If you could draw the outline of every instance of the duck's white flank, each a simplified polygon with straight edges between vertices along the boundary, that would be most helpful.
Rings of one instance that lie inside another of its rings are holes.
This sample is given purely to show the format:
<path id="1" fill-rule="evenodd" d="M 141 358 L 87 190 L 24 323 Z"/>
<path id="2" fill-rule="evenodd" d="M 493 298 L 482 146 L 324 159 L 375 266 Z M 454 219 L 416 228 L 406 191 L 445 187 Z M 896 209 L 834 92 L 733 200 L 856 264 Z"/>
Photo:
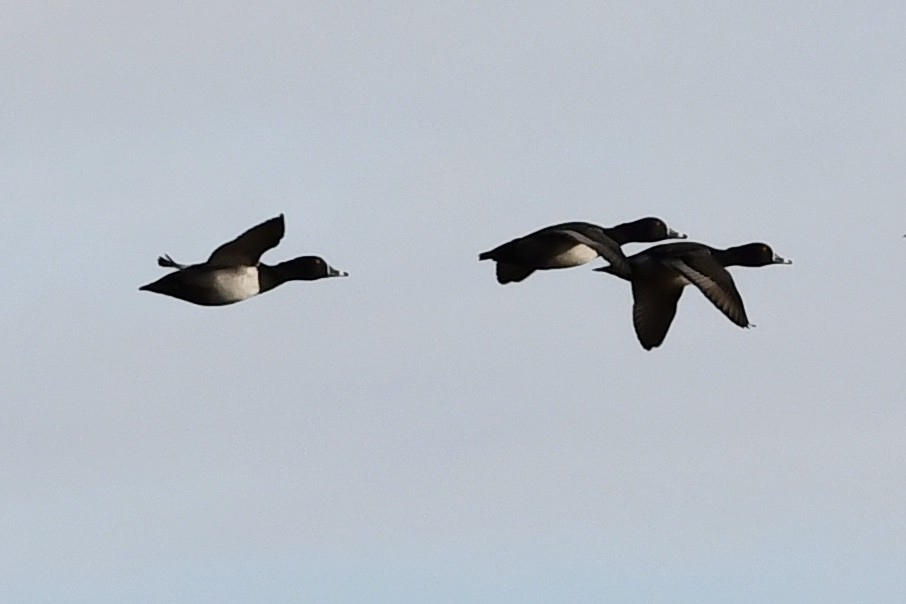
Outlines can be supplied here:
<path id="1" fill-rule="evenodd" d="M 214 286 L 225 303 L 237 302 L 251 297 L 260 293 L 260 287 L 257 267 L 242 266 L 217 269 L 213 276 Z"/>
<path id="2" fill-rule="evenodd" d="M 549 259 L 548 266 L 552 268 L 557 267 L 570 267 L 577 266 L 588 263 L 598 257 L 597 251 L 587 245 L 578 243 L 568 250 Z"/>

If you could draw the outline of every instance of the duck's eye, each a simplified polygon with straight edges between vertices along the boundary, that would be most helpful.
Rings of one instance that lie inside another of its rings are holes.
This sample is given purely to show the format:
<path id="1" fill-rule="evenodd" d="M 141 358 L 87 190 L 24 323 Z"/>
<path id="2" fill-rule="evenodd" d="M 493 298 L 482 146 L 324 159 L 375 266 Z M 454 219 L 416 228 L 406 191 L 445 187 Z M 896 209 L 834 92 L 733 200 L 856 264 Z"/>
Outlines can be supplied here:
<path id="1" fill-rule="evenodd" d="M 316 265 L 320 265 L 322 263 L 321 259 L 318 258 L 314 260 Z"/>

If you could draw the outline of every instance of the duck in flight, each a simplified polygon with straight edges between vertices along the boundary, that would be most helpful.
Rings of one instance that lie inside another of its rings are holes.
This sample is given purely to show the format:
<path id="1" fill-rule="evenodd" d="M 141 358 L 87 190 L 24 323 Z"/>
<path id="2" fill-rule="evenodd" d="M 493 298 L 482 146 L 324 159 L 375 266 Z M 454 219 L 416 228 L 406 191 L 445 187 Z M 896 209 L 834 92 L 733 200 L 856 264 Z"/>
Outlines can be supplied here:
<path id="1" fill-rule="evenodd" d="M 762 267 L 772 264 L 791 264 L 790 260 L 780 257 L 765 243 L 753 243 L 722 249 L 713 248 L 704 244 L 691 242 L 677 242 L 654 246 L 627 258 L 629 270 L 623 271 L 613 265 L 595 269 L 631 281 L 633 297 L 633 322 L 637 337 L 644 349 L 649 350 L 662 344 L 676 313 L 678 302 L 684 287 L 689 284 L 696 286 L 714 306 L 736 325 L 746 328 L 750 326 L 742 299 L 726 266 Z"/>
<path id="2" fill-rule="evenodd" d="M 535 271 L 579 266 L 600 257 L 606 260 L 620 273 L 628 273 L 629 266 L 620 246 L 630 242 L 655 242 L 673 238 L 683 239 L 687 236 L 670 229 L 662 219 L 648 217 L 608 228 L 585 222 L 570 222 L 549 226 L 510 241 L 479 255 L 479 260 L 492 260 L 496 262 L 496 274 L 498 282 L 502 284 L 522 281 Z"/>
<path id="3" fill-rule="evenodd" d="M 346 272 L 331 267 L 323 258 L 316 256 L 303 256 L 273 265 L 258 262 L 264 252 L 277 246 L 285 232 L 284 216 L 281 214 L 248 230 L 233 240 L 218 247 L 205 262 L 192 265 L 179 264 L 167 255 L 158 258 L 158 266 L 176 270 L 153 282 L 140 287 L 140 291 L 148 291 L 174 297 L 196 304 L 208 306 L 226 305 L 244 300 L 274 288 L 288 281 L 297 280 L 309 281 L 330 277 L 348 276 Z"/>

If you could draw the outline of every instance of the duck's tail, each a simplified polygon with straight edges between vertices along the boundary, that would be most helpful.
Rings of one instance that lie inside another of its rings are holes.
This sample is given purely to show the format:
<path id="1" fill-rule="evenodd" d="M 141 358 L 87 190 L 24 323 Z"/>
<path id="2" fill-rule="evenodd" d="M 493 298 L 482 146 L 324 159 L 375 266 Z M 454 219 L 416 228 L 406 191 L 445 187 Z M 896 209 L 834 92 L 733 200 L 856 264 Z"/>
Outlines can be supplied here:
<path id="1" fill-rule="evenodd" d="M 188 265 L 181 264 L 176 262 L 168 255 L 163 255 L 158 258 L 157 262 L 160 267 L 169 268 L 174 268 L 180 270 L 184 269 Z"/>

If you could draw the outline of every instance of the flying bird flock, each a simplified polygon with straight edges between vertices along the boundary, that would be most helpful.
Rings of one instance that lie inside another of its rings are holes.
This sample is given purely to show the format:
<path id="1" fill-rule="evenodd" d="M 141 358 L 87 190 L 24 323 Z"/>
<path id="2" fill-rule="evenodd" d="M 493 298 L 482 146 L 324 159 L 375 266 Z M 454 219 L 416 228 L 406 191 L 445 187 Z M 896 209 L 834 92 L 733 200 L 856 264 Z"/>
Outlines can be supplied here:
<path id="1" fill-rule="evenodd" d="M 726 266 L 758 267 L 792 262 L 779 256 L 766 243 L 752 243 L 720 249 L 700 243 L 684 241 L 657 244 L 627 258 L 620 247 L 627 243 L 654 243 L 670 239 L 686 239 L 686 235 L 673 230 L 660 218 L 648 217 L 610 227 L 584 222 L 570 222 L 549 226 L 509 241 L 479 255 L 479 260 L 493 260 L 496 264 L 496 277 L 500 284 L 521 282 L 537 271 L 581 266 L 599 257 L 610 263 L 594 270 L 631 282 L 633 301 L 632 317 L 636 336 L 644 349 L 650 350 L 661 345 L 676 314 L 677 306 L 684 287 L 693 285 L 734 324 L 744 328 L 750 326 L 742 298 Z M 167 254 L 158 258 L 159 266 L 176 270 L 138 289 L 174 297 L 198 305 L 217 306 L 239 302 L 293 280 L 309 281 L 349 275 L 331 266 L 320 256 L 302 256 L 273 265 L 261 263 L 260 258 L 268 250 L 277 246 L 286 231 L 283 214 L 255 226 L 217 248 L 205 262 L 189 265 L 178 263 Z"/>

